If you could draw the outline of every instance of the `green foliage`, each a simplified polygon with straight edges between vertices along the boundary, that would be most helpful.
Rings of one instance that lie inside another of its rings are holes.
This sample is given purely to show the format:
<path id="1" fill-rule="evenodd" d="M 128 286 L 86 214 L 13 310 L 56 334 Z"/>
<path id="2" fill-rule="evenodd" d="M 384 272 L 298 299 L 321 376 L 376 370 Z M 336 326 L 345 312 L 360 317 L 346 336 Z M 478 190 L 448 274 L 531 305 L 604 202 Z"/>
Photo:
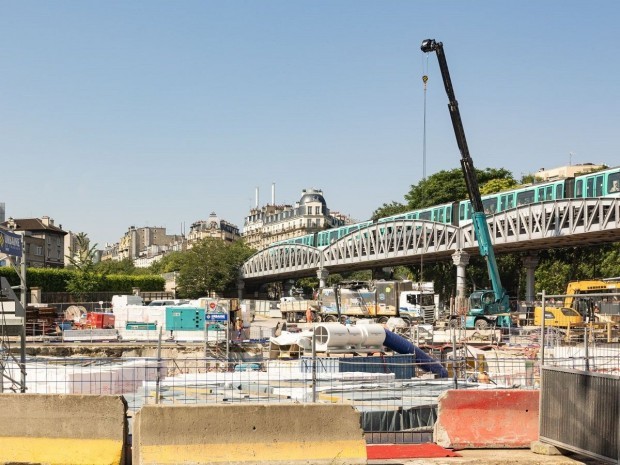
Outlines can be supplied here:
<path id="1" fill-rule="evenodd" d="M 12 286 L 16 286 L 20 284 L 20 280 L 18 275 L 14 269 L 13 267 L 7 266 L 3 266 L 5 267 L 0 267 L 0 276 L 6 278 L 9 283 Z"/>
<path id="2" fill-rule="evenodd" d="M 142 291 L 151 292 L 163 291 L 165 287 L 165 280 L 163 277 L 155 275 L 107 275 L 101 284 L 105 287 L 101 291 L 109 291 L 127 293 L 131 294 L 133 288 L 138 288 Z"/>
<path id="3" fill-rule="evenodd" d="M 77 293 L 82 292 L 86 294 L 93 292 L 106 291 L 124 293 L 131 293 L 133 287 L 137 287 L 144 291 L 163 291 L 165 287 L 165 279 L 160 276 L 152 275 L 139 276 L 129 275 L 110 275 L 106 276 L 95 273 L 91 273 L 87 278 L 82 277 L 75 269 L 41 268 L 28 268 L 26 276 L 28 288 L 39 287 L 45 292 L 68 292 Z M 19 285 L 19 277 L 12 267 L 0 267 L 0 276 L 6 277 L 11 285 Z M 76 282 L 75 288 L 70 286 L 70 282 Z"/>
<path id="4" fill-rule="evenodd" d="M 76 248 L 70 247 L 67 257 L 71 265 L 75 270 L 68 280 L 66 284 L 67 291 L 77 298 L 78 301 L 90 300 L 90 295 L 97 290 L 102 277 L 94 271 L 94 258 L 96 247 L 96 243 L 93 247 L 89 247 L 90 243 L 86 233 L 81 232 L 76 235 Z"/>
<path id="5" fill-rule="evenodd" d="M 176 251 L 168 253 L 160 260 L 152 264 L 149 269 L 152 274 L 161 274 L 176 271 L 180 271 L 186 259 L 187 252 Z"/>
<path id="6" fill-rule="evenodd" d="M 611 278 L 614 277 L 620 277 L 620 244 L 617 243 L 610 246 L 610 250 L 606 253 L 601 261 L 600 265 L 600 269 L 601 277 Z"/>
<path id="7" fill-rule="evenodd" d="M 64 292 L 68 291 L 67 286 L 72 277 L 75 273 L 75 270 L 55 268 L 29 268 L 26 275 L 27 285 L 29 288 L 34 287 L 39 287 L 47 292 Z"/>
<path id="8" fill-rule="evenodd" d="M 94 265 L 94 270 L 98 273 L 103 275 L 114 274 L 123 274 L 130 275 L 136 273 L 137 270 L 132 260 L 127 258 L 120 261 L 110 260 L 103 261 L 99 262 Z"/>
<path id="9" fill-rule="evenodd" d="M 523 175 L 520 181 L 520 184 L 532 184 L 536 182 L 537 180 L 535 176 L 536 175 L 530 174 L 525 174 L 527 175 Z"/>
<path id="10" fill-rule="evenodd" d="M 187 251 L 181 266 L 179 277 L 177 281 L 177 291 L 182 297 L 193 298 L 207 295 L 211 292 L 223 294 L 226 290 L 233 290 L 236 286 L 239 267 L 255 252 L 241 241 L 229 243 L 214 238 L 206 238 L 198 243 L 191 249 Z"/>
<path id="11" fill-rule="evenodd" d="M 408 206 L 394 201 L 389 204 L 384 203 L 381 207 L 377 208 L 373 213 L 371 219 L 374 220 L 385 217 L 394 215 L 405 212 L 409 210 Z"/>
<path id="12" fill-rule="evenodd" d="M 505 178 L 501 179 L 492 179 L 480 186 L 481 195 L 493 194 L 511 189 L 517 186 L 517 184 L 515 180 L 511 178 Z"/>
<path id="13" fill-rule="evenodd" d="M 559 295 L 565 293 L 567 284 L 570 280 L 571 271 L 572 265 L 555 260 L 546 262 L 540 263 L 535 272 L 535 289 L 536 293 L 542 292 L 543 290 L 550 295 Z"/>
<path id="14" fill-rule="evenodd" d="M 101 276 L 91 271 L 76 270 L 69 279 L 66 286 L 66 290 L 72 294 L 78 301 L 87 301 L 91 300 L 91 294 L 99 290 L 102 279 Z"/>
<path id="15" fill-rule="evenodd" d="M 463 174 L 461 168 L 456 168 L 449 171 L 443 170 L 430 176 L 426 179 L 422 180 L 416 185 L 412 185 L 410 191 L 405 196 L 407 203 L 409 209 L 417 209 L 451 202 L 461 200 L 468 198 L 468 193 Z M 483 170 L 476 170 L 479 186 L 483 186 L 493 180 L 505 180 L 507 185 L 515 182 L 511 172 L 505 169 L 487 168 Z"/>
<path id="16" fill-rule="evenodd" d="M 69 247 L 69 255 L 66 256 L 70 262 L 71 266 L 79 270 L 87 271 L 92 269 L 94 262 L 94 258 L 96 251 L 97 243 L 90 248 L 90 240 L 85 232 L 76 233 L 75 240 L 76 247 Z"/>

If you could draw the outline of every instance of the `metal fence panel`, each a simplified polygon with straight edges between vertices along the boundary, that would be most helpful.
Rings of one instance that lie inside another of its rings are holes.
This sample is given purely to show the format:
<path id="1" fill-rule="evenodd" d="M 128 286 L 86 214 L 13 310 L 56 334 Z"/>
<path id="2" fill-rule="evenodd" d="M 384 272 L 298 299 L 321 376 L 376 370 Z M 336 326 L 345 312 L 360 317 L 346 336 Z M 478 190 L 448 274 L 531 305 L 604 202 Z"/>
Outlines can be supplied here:
<path id="1" fill-rule="evenodd" d="M 603 460 L 617 462 L 619 457 L 618 442 L 619 427 L 620 377 L 612 375 L 545 366 L 542 375 L 540 418 L 540 437 L 541 441 Z"/>

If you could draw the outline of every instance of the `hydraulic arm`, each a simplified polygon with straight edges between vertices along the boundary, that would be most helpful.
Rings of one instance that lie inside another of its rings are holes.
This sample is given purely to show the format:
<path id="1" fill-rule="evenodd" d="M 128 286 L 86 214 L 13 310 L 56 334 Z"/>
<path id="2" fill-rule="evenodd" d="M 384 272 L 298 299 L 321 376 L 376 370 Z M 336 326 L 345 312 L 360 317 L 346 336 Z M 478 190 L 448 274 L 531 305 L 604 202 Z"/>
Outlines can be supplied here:
<path id="1" fill-rule="evenodd" d="M 474 228 L 478 241 L 480 253 L 486 260 L 489 276 L 492 285 L 495 301 L 492 309 L 488 313 L 498 313 L 507 311 L 509 307 L 508 296 L 501 283 L 496 260 L 484 210 L 473 161 L 469 152 L 457 101 L 454 92 L 442 43 L 430 38 L 422 42 L 421 49 L 424 53 L 436 52 L 444 85 L 449 101 L 448 106 L 452 123 L 461 157 L 461 166 L 464 175 L 469 197 L 473 210 L 472 218 Z"/>

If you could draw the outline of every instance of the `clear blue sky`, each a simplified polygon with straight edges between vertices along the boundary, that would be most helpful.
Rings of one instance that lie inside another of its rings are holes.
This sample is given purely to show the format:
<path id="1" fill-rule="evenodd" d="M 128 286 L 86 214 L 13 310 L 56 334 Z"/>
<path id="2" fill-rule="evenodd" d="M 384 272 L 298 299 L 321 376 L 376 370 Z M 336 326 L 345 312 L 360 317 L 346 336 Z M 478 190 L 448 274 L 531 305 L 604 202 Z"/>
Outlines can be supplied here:
<path id="1" fill-rule="evenodd" d="M 276 183 L 276 203 L 295 203 L 303 188 L 322 188 L 329 207 L 364 221 L 383 203 L 402 200 L 411 185 L 420 181 L 425 157 L 427 174 L 459 167 L 459 155 L 446 106 L 447 102 L 435 56 L 426 57 L 419 49 L 422 39 L 433 38 L 443 42 L 475 167 L 507 168 L 517 176 L 569 163 L 591 162 L 618 165 L 619 97 L 620 1 L 391 1 L 387 0 L 111 1 L 0 1 L 0 149 L 3 165 L 0 201 L 5 202 L 7 217 L 51 217 L 66 230 L 86 232 L 99 245 L 116 241 L 132 226 L 165 226 L 171 235 L 214 212 L 242 228 L 244 217 L 255 201 L 255 188 L 260 187 L 260 205 L 271 200 L 271 184 Z M 421 77 L 427 68 L 430 79 L 427 94 L 427 150 L 423 157 L 424 94 Z"/>

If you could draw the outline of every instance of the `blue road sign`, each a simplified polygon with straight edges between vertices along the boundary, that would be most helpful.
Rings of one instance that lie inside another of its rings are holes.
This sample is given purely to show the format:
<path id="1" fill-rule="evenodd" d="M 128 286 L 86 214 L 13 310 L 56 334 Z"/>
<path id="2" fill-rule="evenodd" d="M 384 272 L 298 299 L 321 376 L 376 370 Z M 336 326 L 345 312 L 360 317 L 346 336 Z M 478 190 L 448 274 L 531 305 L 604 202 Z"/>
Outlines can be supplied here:
<path id="1" fill-rule="evenodd" d="M 22 256 L 22 244 L 21 242 L 22 238 L 20 235 L 4 230 L 0 230 L 0 252 L 10 255 L 20 257 Z"/>
<path id="2" fill-rule="evenodd" d="M 228 319 L 228 315 L 225 313 L 207 313 L 205 316 L 205 320 L 210 321 L 225 321 Z"/>

